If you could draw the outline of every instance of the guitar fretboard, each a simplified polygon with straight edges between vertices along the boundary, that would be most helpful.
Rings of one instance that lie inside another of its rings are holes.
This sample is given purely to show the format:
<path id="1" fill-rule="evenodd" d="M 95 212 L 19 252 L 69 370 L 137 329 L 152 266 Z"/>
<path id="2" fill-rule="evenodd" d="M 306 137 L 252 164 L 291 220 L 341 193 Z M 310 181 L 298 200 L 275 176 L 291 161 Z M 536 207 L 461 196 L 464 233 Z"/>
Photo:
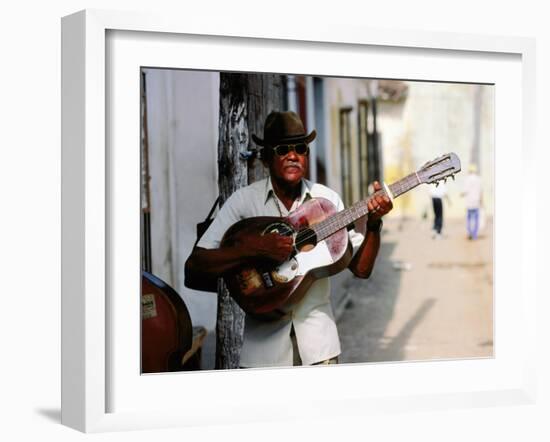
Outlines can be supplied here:
<path id="1" fill-rule="evenodd" d="M 416 187 L 423 182 L 420 178 L 417 172 L 415 172 L 407 176 L 388 186 L 394 198 L 395 198 L 403 194 Z"/>
<path id="2" fill-rule="evenodd" d="M 377 195 L 387 195 L 385 189 L 381 189 L 365 199 L 358 202 L 346 209 L 328 218 L 312 227 L 317 237 L 318 242 L 328 237 L 351 224 L 360 218 L 368 214 L 368 202 Z M 388 186 L 391 194 L 390 198 L 395 198 L 418 186 L 422 182 L 417 173 L 415 172 Z"/>

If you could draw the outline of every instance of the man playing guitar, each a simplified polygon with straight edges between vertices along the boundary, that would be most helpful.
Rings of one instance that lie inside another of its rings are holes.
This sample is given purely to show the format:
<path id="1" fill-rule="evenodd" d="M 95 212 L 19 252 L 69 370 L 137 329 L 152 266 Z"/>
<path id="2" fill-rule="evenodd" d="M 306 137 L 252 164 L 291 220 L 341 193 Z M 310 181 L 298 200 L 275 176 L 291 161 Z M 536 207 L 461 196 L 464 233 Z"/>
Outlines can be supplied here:
<path id="1" fill-rule="evenodd" d="M 265 259 L 278 263 L 285 262 L 294 251 L 294 238 L 276 233 L 250 234 L 231 246 L 220 247 L 223 235 L 237 221 L 247 218 L 261 216 L 286 217 L 310 198 L 324 198 L 330 201 L 341 211 L 344 206 L 338 194 L 325 186 L 305 180 L 309 159 L 309 143 L 314 140 L 317 132 L 306 133 L 299 117 L 293 112 L 271 112 L 266 119 L 264 129 L 264 140 L 252 135 L 253 140 L 262 147 L 261 159 L 269 169 L 270 177 L 238 190 L 227 200 L 210 226 L 198 243 L 186 263 L 186 285 L 192 288 L 199 275 L 210 275 L 215 278 L 240 266 L 246 261 Z M 341 351 L 336 325 L 330 302 L 330 280 L 326 277 L 314 282 L 300 302 L 289 307 L 284 316 L 275 321 L 262 321 L 250 315 L 246 315 L 240 367 L 264 367 L 337 363 L 337 358 Z M 383 193 L 370 199 L 368 203 L 368 218 L 365 236 L 351 228 L 348 234 L 354 253 L 348 267 L 356 277 L 368 278 L 371 274 L 380 245 L 381 218 L 393 208 L 389 197 Z M 381 185 L 377 182 L 373 182 L 374 191 L 381 190 Z"/>

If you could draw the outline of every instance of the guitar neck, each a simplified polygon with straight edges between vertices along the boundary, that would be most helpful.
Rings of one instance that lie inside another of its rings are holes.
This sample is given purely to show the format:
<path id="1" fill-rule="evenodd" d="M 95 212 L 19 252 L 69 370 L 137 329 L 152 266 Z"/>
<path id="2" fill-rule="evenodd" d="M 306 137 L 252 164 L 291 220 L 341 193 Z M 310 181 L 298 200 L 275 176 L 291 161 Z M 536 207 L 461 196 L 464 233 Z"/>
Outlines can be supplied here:
<path id="1" fill-rule="evenodd" d="M 340 230 L 347 227 L 358 219 L 368 214 L 368 202 L 378 195 L 387 195 L 393 199 L 405 193 L 423 183 L 416 172 L 415 172 L 388 186 L 389 194 L 384 188 L 376 192 L 372 195 L 358 202 L 346 209 L 335 214 L 312 227 L 317 236 L 317 240 L 320 241 L 330 236 Z"/>

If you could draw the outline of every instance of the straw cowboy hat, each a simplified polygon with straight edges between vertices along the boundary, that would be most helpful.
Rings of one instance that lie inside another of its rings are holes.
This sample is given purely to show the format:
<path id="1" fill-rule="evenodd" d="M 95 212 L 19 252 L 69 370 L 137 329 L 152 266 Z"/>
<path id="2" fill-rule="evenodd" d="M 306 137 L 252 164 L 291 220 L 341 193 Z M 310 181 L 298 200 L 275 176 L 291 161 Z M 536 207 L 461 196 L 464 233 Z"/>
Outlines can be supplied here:
<path id="1" fill-rule="evenodd" d="M 309 143 L 315 139 L 317 131 L 313 130 L 310 134 L 306 134 L 302 121 L 297 114 L 291 111 L 283 112 L 279 112 L 273 111 L 266 118 L 264 126 L 264 138 L 262 139 L 252 133 L 252 138 L 257 145 L 264 146 L 274 146 L 282 144 L 298 143 L 301 142 Z"/>

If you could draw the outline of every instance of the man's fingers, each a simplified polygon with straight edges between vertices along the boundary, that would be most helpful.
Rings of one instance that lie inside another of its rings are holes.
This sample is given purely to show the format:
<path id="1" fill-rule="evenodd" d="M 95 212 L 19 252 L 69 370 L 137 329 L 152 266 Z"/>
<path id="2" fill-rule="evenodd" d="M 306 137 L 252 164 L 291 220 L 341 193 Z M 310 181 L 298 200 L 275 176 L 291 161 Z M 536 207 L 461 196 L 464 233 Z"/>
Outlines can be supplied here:
<path id="1" fill-rule="evenodd" d="M 375 211 L 379 209 L 380 205 L 380 203 L 377 197 L 374 198 L 368 202 L 367 206 L 368 206 L 369 211 Z"/>

